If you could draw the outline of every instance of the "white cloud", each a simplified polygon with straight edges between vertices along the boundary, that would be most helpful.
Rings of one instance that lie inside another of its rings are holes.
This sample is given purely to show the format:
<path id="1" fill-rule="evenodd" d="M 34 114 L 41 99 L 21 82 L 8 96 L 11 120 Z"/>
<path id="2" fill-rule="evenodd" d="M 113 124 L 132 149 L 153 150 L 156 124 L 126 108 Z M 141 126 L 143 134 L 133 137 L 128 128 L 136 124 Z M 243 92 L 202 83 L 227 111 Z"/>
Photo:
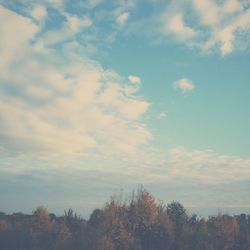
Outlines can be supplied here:
<path id="1" fill-rule="evenodd" d="M 241 3 L 241 1 L 237 0 L 226 0 L 226 2 L 225 0 L 222 8 L 224 12 L 228 13 L 232 13 L 240 11 L 242 11 L 244 7 L 243 6 Z"/>
<path id="2" fill-rule="evenodd" d="M 171 175 L 180 178 L 190 179 L 197 180 L 201 181 L 205 183 L 219 183 L 235 181 L 240 180 L 249 179 L 250 175 L 250 159 L 246 159 L 235 156 L 222 155 L 218 154 L 212 150 L 195 150 L 189 151 L 182 147 L 178 147 L 170 150 L 170 160 L 169 162 L 172 166 Z"/>
<path id="3" fill-rule="evenodd" d="M 52 91 L 48 89 L 46 89 L 42 87 L 37 86 L 33 85 L 35 86 L 30 86 L 30 87 L 26 89 L 25 94 L 32 99 L 37 100 L 46 100 L 50 99 L 53 95 Z"/>
<path id="4" fill-rule="evenodd" d="M 214 50 L 218 49 L 222 55 L 226 55 L 238 50 L 242 50 L 249 47 L 250 25 L 250 12 L 245 1 L 229 0 L 220 1 L 210 0 L 189 0 L 187 1 L 173 1 L 163 13 L 161 19 L 161 25 L 160 27 L 162 34 L 175 37 L 188 46 L 192 48 L 198 48 L 203 52 L 208 53 Z"/>
<path id="5" fill-rule="evenodd" d="M 17 14 L 11 11 L 0 6 L 0 33 L 1 37 L 0 44 L 0 50 L 1 58 L 0 63 L 1 73 L 2 77 L 5 72 L 5 66 L 16 57 L 17 57 L 26 52 L 29 40 L 34 37 L 34 36 L 38 30 L 38 26 L 31 22 L 32 21 Z"/>
<path id="6" fill-rule="evenodd" d="M 125 25 L 127 23 L 131 13 L 135 8 L 137 3 L 137 0 L 125 0 L 127 1 L 122 0 L 118 0 L 115 2 L 116 8 L 112 10 L 113 14 L 114 15 L 116 24 L 121 27 Z"/>
<path id="7" fill-rule="evenodd" d="M 81 7 L 89 8 L 91 9 L 96 7 L 102 3 L 104 1 L 102 0 L 88 0 L 85 2 L 81 2 L 77 4 Z"/>
<path id="8" fill-rule="evenodd" d="M 157 117 L 157 118 L 161 120 L 165 118 L 166 117 L 166 113 L 164 112 L 160 112 Z"/>
<path id="9" fill-rule="evenodd" d="M 80 54 L 75 49 L 81 49 L 81 45 L 77 42 L 64 42 L 63 31 L 58 31 L 58 37 L 54 42 L 63 41 L 62 47 L 55 49 L 47 48 L 47 36 L 35 37 L 38 27 L 28 18 L 19 15 L 4 8 L 0 8 L 1 14 L 0 33 L 5 40 L 1 40 L 1 54 L 5 55 L 4 65 L 1 69 L 0 79 L 1 83 L 0 92 L 0 147 L 6 152 L 17 154 L 32 155 L 46 157 L 57 157 L 94 156 L 114 157 L 119 156 L 128 159 L 135 157 L 140 152 L 140 148 L 151 140 L 151 135 L 145 125 L 140 121 L 140 117 L 146 112 L 150 105 L 146 100 L 132 95 L 127 95 L 125 86 L 118 74 L 104 69 L 99 63 Z M 79 31 L 78 22 L 71 24 L 70 28 L 74 33 Z M 129 84 L 137 85 L 134 81 Z M 7 90 L 12 88 L 13 92 Z M 18 53 L 19 49 L 23 53 Z"/>
<path id="10" fill-rule="evenodd" d="M 45 0 L 47 3 L 51 5 L 55 8 L 59 9 L 59 10 L 63 9 L 65 2 L 65 0 Z"/>
<path id="11" fill-rule="evenodd" d="M 137 0 L 125 0 L 127 1 L 121 0 L 117 0 L 116 3 L 117 7 L 114 11 L 114 13 L 119 14 L 120 14 L 131 11 L 131 10 L 135 9 L 135 8 L 137 4 Z"/>
<path id="12" fill-rule="evenodd" d="M 104 90 L 102 94 L 100 94 L 100 99 L 103 103 L 104 107 L 109 106 L 107 107 L 111 107 L 114 110 L 119 112 L 124 116 L 128 118 L 135 119 L 137 118 L 148 109 L 149 105 L 149 103 L 141 100 L 137 98 L 129 98 L 123 94 L 127 93 L 128 89 L 127 88 L 123 88 L 119 85 L 115 84 L 108 84 L 108 85 L 105 91 Z M 128 93 L 132 95 L 132 91 Z"/>
<path id="13" fill-rule="evenodd" d="M 183 93 L 185 93 L 191 91 L 195 88 L 195 86 L 192 81 L 186 78 L 182 78 L 182 79 L 177 80 L 174 84 L 176 88 L 180 89 Z"/>
<path id="14" fill-rule="evenodd" d="M 196 31 L 193 29 L 189 27 L 184 23 L 183 18 L 181 13 L 177 13 L 177 14 L 173 16 L 170 19 L 167 14 L 166 17 L 168 18 L 164 18 L 164 31 L 167 35 L 169 33 L 175 35 L 177 38 L 182 39 L 187 39 L 191 38 L 196 35 Z"/>
<path id="15" fill-rule="evenodd" d="M 214 25 L 219 22 L 220 18 L 221 18 L 219 10 L 219 6 L 212 0 L 201 0 L 203 1 L 197 0 L 192 0 L 193 5 L 197 12 L 200 17 L 202 23 L 206 25 Z"/>
<path id="16" fill-rule="evenodd" d="M 128 93 L 128 95 L 136 93 L 140 89 L 141 85 L 141 81 L 140 77 L 132 75 L 131 74 L 128 78 L 128 79 L 130 83 L 130 84 L 125 85 L 125 91 L 127 95 Z"/>
<path id="17" fill-rule="evenodd" d="M 48 31 L 43 35 L 43 39 L 41 42 L 46 46 L 56 44 L 56 43 L 65 41 L 74 40 L 75 36 L 79 33 L 92 26 L 92 20 L 87 16 L 83 16 L 81 17 L 67 13 L 64 10 L 60 13 L 65 16 L 66 20 L 63 24 L 62 28 L 55 30 Z"/>
<path id="18" fill-rule="evenodd" d="M 66 19 L 67 17 L 68 25 L 69 30 L 73 32 L 73 33 L 77 33 L 83 29 L 86 28 L 90 27 L 92 24 L 92 22 L 90 18 L 86 16 L 84 17 L 79 17 L 75 15 L 71 15 L 67 13 L 65 13 Z"/>
<path id="19" fill-rule="evenodd" d="M 37 21 L 41 21 L 45 19 L 46 18 L 48 14 L 46 8 L 44 6 L 40 5 L 38 5 L 38 7 L 37 5 L 31 13 L 32 17 L 36 19 Z"/>
<path id="20" fill-rule="evenodd" d="M 250 33 L 250 10 L 249 10 L 237 18 L 232 22 L 225 27 L 219 32 L 221 33 L 217 35 L 217 40 L 220 41 L 221 45 L 221 53 L 224 55 L 231 53 L 234 49 L 235 45 L 234 41 L 237 40 L 237 37 L 245 33 Z"/>
<path id="21" fill-rule="evenodd" d="M 130 75 L 128 78 L 131 83 L 137 85 L 139 85 L 141 82 L 141 80 L 138 76 Z"/>
<path id="22" fill-rule="evenodd" d="M 123 12 L 125 13 L 121 13 L 118 17 L 117 15 L 116 22 L 116 23 L 120 25 L 124 25 L 128 20 L 129 16 L 129 12 Z"/>

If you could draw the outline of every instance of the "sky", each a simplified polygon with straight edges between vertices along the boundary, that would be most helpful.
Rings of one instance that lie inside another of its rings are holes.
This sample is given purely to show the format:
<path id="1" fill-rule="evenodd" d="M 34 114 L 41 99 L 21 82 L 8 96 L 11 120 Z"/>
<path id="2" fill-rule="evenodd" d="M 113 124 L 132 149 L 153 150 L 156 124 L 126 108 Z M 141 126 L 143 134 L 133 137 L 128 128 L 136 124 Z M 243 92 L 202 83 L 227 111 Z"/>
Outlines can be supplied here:
<path id="1" fill-rule="evenodd" d="M 140 184 L 153 194 L 157 200 L 165 202 L 179 201 L 192 212 L 202 215 L 219 212 L 240 213 L 250 213 L 250 66 L 250 0 L 244 0 L 90 0 L 74 1 L 64 0 L 0 0 L 0 211 L 10 213 L 20 211 L 30 214 L 39 204 L 60 215 L 65 209 L 72 208 L 86 218 L 94 208 L 101 207 L 113 195 L 128 197 Z"/>

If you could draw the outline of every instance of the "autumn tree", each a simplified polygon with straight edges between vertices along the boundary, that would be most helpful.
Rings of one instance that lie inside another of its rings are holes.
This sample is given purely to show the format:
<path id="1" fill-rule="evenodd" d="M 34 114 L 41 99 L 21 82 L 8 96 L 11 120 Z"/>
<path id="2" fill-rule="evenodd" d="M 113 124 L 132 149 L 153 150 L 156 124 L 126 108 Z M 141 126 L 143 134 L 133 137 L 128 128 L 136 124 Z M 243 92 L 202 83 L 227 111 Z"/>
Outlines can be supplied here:
<path id="1" fill-rule="evenodd" d="M 238 220 L 239 227 L 239 231 L 238 236 L 236 241 L 237 249 L 246 250 L 248 250 L 250 245 L 250 217 L 245 214 L 241 214 L 237 216 L 236 215 L 237 222 Z"/>
<path id="2" fill-rule="evenodd" d="M 234 248 L 236 244 L 236 239 L 238 235 L 239 231 L 239 225 L 235 217 L 234 217 L 227 215 L 219 215 L 215 217 L 210 217 L 209 222 L 208 220 L 209 229 L 213 243 L 213 248 L 216 250 L 227 250 L 234 249 Z"/>
<path id="3" fill-rule="evenodd" d="M 157 221 L 158 211 L 157 205 L 153 196 L 142 187 L 140 187 L 137 192 L 137 194 L 133 196 L 129 205 L 128 212 L 128 216 L 130 223 L 130 229 L 135 235 L 141 243 L 142 249 L 152 249 L 154 244 L 153 237 L 153 230 L 155 225 Z"/>
<path id="4" fill-rule="evenodd" d="M 49 250 L 49 246 L 53 240 L 52 235 L 53 223 L 54 223 L 50 218 L 49 214 L 46 208 L 39 206 L 34 212 L 30 227 L 30 232 L 32 241 L 34 245 L 34 247 L 46 248 L 46 246 Z"/>
<path id="5" fill-rule="evenodd" d="M 238 216 L 220 215 L 214 216 L 207 219 L 194 215 L 189 216 L 181 203 L 177 202 L 173 202 L 165 206 L 163 203 L 157 204 L 152 194 L 151 194 L 142 187 L 132 195 L 130 200 L 124 201 L 118 198 L 112 198 L 104 205 L 102 209 L 95 209 L 90 216 L 89 220 L 86 221 L 79 216 L 70 209 L 65 211 L 64 215 L 59 217 L 54 214 L 49 214 L 46 208 L 42 207 L 38 207 L 32 215 L 27 215 L 20 213 L 16 213 L 9 215 L 0 212 L 0 250 L 250 250 L 250 216 L 243 214 Z"/>
<path id="6" fill-rule="evenodd" d="M 174 239 L 174 241 L 171 249 L 177 250 L 182 248 L 185 244 L 184 245 L 185 234 L 184 236 L 185 231 L 185 229 L 184 231 L 187 221 L 188 217 L 186 211 L 186 210 L 182 204 L 178 202 L 173 201 L 173 202 L 167 205 L 167 207 L 166 211 L 168 215 L 171 219 L 173 223 Z"/>

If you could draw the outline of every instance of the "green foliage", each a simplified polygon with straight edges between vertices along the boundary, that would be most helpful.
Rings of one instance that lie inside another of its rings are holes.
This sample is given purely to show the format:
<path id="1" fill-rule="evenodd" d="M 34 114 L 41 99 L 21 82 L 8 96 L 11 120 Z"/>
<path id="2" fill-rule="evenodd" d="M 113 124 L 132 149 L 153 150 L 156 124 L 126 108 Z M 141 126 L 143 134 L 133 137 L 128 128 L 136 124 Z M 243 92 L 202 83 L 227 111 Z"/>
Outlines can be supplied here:
<path id="1" fill-rule="evenodd" d="M 220 215 L 212 217 L 208 219 L 200 218 L 196 215 L 189 216 L 181 203 L 175 201 L 165 206 L 163 203 L 157 204 L 153 196 L 142 187 L 132 197 L 129 201 L 124 202 L 120 199 L 113 198 L 101 209 L 95 209 L 90 216 L 88 222 L 81 218 L 71 209 L 64 212 L 64 216 L 58 217 L 53 214 L 49 214 L 46 208 L 42 207 L 38 207 L 31 216 L 20 213 L 9 215 L 0 212 L 0 250 L 110 250 L 250 250 L 250 216 L 243 214 L 238 216 Z"/>

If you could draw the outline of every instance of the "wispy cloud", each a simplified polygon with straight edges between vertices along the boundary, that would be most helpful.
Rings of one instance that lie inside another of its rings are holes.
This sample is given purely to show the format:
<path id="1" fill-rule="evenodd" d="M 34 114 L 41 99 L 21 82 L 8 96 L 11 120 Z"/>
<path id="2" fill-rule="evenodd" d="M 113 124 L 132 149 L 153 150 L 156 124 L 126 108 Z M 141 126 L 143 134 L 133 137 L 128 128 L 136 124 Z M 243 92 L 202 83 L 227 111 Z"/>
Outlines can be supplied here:
<path id="1" fill-rule="evenodd" d="M 73 33 L 77 33 L 83 29 L 86 28 L 90 27 L 92 24 L 92 22 L 90 18 L 86 16 L 80 17 L 76 16 L 78 15 L 74 15 L 66 13 L 65 12 L 65 16 L 67 19 L 67 23 L 69 30 L 73 32 Z"/>
<path id="2" fill-rule="evenodd" d="M 240 180 L 247 180 L 250 176 L 250 159 L 246 159 L 239 157 L 235 156 L 221 155 L 217 153 L 212 150 L 192 150 L 188 151 L 185 147 L 178 147 L 170 150 L 170 162 L 173 167 L 172 175 L 175 175 L 179 177 L 195 179 L 201 181 L 209 183 L 221 183 Z"/>
<path id="3" fill-rule="evenodd" d="M 158 119 L 162 120 L 166 117 L 166 113 L 164 112 L 160 112 L 157 117 Z"/>
<path id="4" fill-rule="evenodd" d="M 112 11 L 115 18 L 115 21 L 118 26 L 123 27 L 126 25 L 129 20 L 132 12 L 136 10 L 136 8 L 138 0 L 125 0 L 127 1 L 122 0 L 118 0 L 114 2 L 116 7 Z"/>
<path id="5" fill-rule="evenodd" d="M 122 25 L 124 25 L 127 21 L 129 17 L 129 13 L 127 12 L 123 12 L 125 13 L 120 14 L 116 19 L 117 24 Z"/>
<path id="6" fill-rule="evenodd" d="M 172 1 L 163 13 L 161 17 L 161 27 L 160 29 L 163 34 L 170 37 L 172 36 L 183 42 L 188 46 L 193 48 L 197 48 L 206 53 L 219 49 L 221 55 L 226 55 L 231 53 L 236 50 L 243 50 L 249 46 L 250 26 L 250 17 L 249 2 L 247 1 L 226 0 L 219 3 L 216 1 L 205 0 L 201 1 L 197 0 L 189 0 L 187 1 Z"/>
<path id="7" fill-rule="evenodd" d="M 130 75 L 128 78 L 131 83 L 137 85 L 139 85 L 141 82 L 141 80 L 138 76 Z"/>
<path id="8" fill-rule="evenodd" d="M 170 16 L 168 12 L 164 15 L 163 22 L 163 32 L 167 34 L 173 34 L 177 39 L 184 40 L 189 39 L 195 36 L 197 32 L 193 29 L 185 24 L 183 19 L 183 15 L 180 13 L 175 13 L 175 15 Z"/>
<path id="9" fill-rule="evenodd" d="M 32 17 L 36 19 L 37 21 L 41 21 L 45 19 L 46 18 L 48 14 L 46 9 L 47 8 L 41 5 L 38 5 L 38 7 L 37 5 L 31 13 Z"/>
<path id="10" fill-rule="evenodd" d="M 140 77 L 132 75 L 131 74 L 128 78 L 130 84 L 128 84 L 125 86 L 125 90 L 127 94 L 133 94 L 135 93 L 140 89 L 141 85 L 141 81 Z"/>
<path id="11" fill-rule="evenodd" d="M 0 49 L 1 59 L 0 61 L 1 73 L 2 78 L 6 74 L 7 68 L 6 70 L 7 65 L 15 59 L 15 58 L 20 56 L 28 50 L 29 42 L 35 35 L 39 28 L 36 24 L 35 24 L 29 19 L 15 13 L 4 8 L 0 6 L 0 21 L 1 43 Z"/>
<path id="12" fill-rule="evenodd" d="M 96 7 L 102 3 L 104 1 L 102 0 L 86 0 L 88 1 L 78 3 L 78 7 L 79 6 L 86 8 L 90 8 L 91 9 Z"/>
<path id="13" fill-rule="evenodd" d="M 182 93 L 184 93 L 194 90 L 195 86 L 193 82 L 187 78 L 182 78 L 180 79 L 176 81 L 175 80 L 174 86 L 182 91 Z"/>

